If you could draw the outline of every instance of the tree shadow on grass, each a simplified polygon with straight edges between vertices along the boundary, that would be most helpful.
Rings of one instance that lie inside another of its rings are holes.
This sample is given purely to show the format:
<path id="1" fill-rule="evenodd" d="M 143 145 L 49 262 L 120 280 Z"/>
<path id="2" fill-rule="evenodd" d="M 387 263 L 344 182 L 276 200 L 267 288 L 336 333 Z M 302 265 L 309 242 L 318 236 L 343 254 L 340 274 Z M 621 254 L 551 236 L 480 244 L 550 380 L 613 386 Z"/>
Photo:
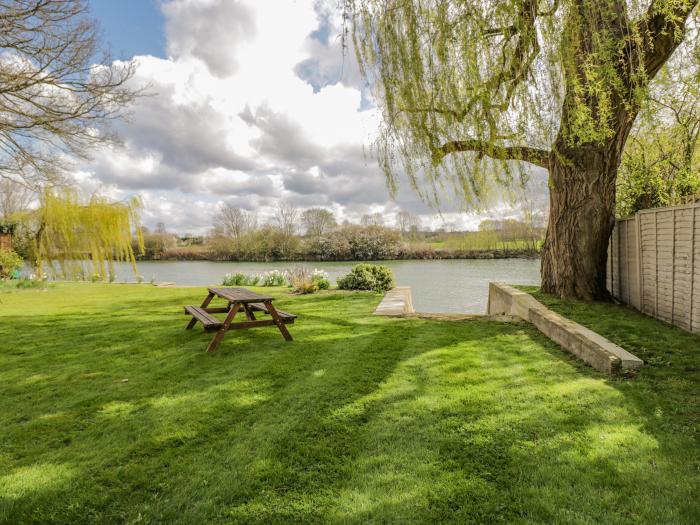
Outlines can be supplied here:
<path id="1" fill-rule="evenodd" d="M 297 340 L 288 345 L 274 328 L 229 335 L 218 354 L 203 353 L 211 334 L 184 331 L 185 317 L 174 313 L 173 302 L 189 299 L 182 293 L 174 299 L 121 300 L 114 316 L 97 308 L 82 314 L 3 317 L 0 336 L 8 335 L 7 327 L 25 323 L 29 330 L 16 336 L 17 347 L 2 353 L 0 396 L 11 401 L 10 411 L 2 416 L 0 468 L 10 474 L 0 504 L 0 522 L 70 523 L 146 521 L 176 523 L 215 522 L 439 522 L 550 521 L 623 523 L 667 516 L 684 522 L 679 500 L 688 495 L 688 485 L 671 470 L 673 464 L 652 434 L 644 433 L 644 420 L 599 374 L 569 359 L 564 352 L 524 325 L 391 320 L 367 317 L 372 305 L 347 295 L 342 301 L 290 299 L 288 309 L 304 316 L 293 326 Z M 43 484 L 17 484 L 28 468 L 57 464 L 71 474 L 61 477 L 45 475 Z"/>
<path id="2" fill-rule="evenodd" d="M 99 518 L 109 522 L 133 515 L 134 509 L 151 509 L 154 515 L 182 521 L 181 510 L 189 507 L 198 493 L 206 501 L 215 497 L 201 488 L 226 462 L 231 464 L 219 472 L 225 478 L 238 470 L 243 476 L 251 463 L 258 463 L 254 448 L 289 421 L 292 410 L 298 418 L 324 400 L 325 393 L 293 386 L 304 376 L 316 378 L 338 373 L 338 366 L 354 367 L 352 353 L 382 330 L 382 323 L 343 315 L 314 320 L 309 314 L 300 335 L 313 333 L 313 344 L 305 344 L 302 337 L 292 346 L 284 342 L 277 331 L 254 331 L 232 339 L 232 343 L 213 356 L 202 353 L 210 335 L 184 331 L 185 316 L 171 318 L 169 302 L 154 306 L 153 301 L 133 301 L 115 307 L 119 314 L 105 313 L 97 309 L 81 314 L 3 316 L 0 335 L 12 335 L 12 346 L 2 353 L 2 397 L 11 400 L 11 408 L 3 417 L 2 442 L 11 444 L 3 449 L 2 466 L 15 477 L 6 478 L 11 486 L 26 466 L 47 464 L 54 460 L 71 467 L 72 476 L 19 491 L 3 487 L 0 520 L 11 522 L 89 522 Z M 182 500 L 161 508 L 158 499 L 163 493 L 182 492 L 200 480 L 201 484 Z M 383 368 L 376 368 L 364 388 L 374 388 L 382 379 Z M 21 333 L 10 330 L 19 325 L 26 327 Z M 248 487 L 234 484 L 239 490 L 247 493 Z M 345 334 L 340 340 L 335 335 L 340 329 Z M 130 310 L 143 313 L 138 316 L 129 315 Z"/>

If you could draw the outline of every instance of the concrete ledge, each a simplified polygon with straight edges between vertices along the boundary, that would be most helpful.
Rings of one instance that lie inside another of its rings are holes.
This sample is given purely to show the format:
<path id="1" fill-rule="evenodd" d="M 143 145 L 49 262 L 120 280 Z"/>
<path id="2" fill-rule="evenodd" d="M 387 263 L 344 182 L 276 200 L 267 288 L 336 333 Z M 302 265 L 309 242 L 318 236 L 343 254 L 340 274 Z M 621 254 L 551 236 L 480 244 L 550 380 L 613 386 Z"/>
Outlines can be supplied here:
<path id="1" fill-rule="evenodd" d="M 505 284 L 491 282 L 489 288 L 488 311 L 489 315 L 511 315 L 531 323 L 546 336 L 599 371 L 611 374 L 638 369 L 643 365 L 643 361 L 595 332 L 552 311 L 528 294 Z"/>
<path id="2" fill-rule="evenodd" d="M 386 292 L 381 302 L 372 315 L 389 316 L 400 316 L 414 312 L 412 302 L 411 287 L 396 287 Z"/>

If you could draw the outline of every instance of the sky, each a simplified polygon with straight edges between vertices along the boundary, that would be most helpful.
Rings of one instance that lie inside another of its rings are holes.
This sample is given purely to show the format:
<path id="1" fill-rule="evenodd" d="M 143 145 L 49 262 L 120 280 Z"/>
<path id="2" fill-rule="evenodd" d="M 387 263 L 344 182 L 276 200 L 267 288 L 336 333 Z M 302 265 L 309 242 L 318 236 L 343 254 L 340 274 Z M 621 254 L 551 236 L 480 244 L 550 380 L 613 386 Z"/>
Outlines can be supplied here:
<path id="1" fill-rule="evenodd" d="M 379 124 L 379 116 L 352 54 L 343 54 L 340 39 L 340 19 L 335 0 L 89 0 L 91 13 L 101 26 L 104 41 L 116 59 L 133 59 L 139 64 L 131 85 L 146 88 L 147 95 L 136 100 L 127 121 L 115 124 L 122 143 L 95 151 L 91 160 L 76 167 L 75 178 L 86 191 L 98 191 L 119 200 L 138 193 L 145 203 L 143 218 L 148 227 L 162 221 L 169 229 L 182 233 L 204 233 L 214 225 L 216 210 L 225 203 L 257 212 L 262 222 L 270 218 L 280 200 L 302 208 L 320 206 L 333 211 L 339 220 L 358 221 L 363 213 L 382 213 L 390 225 L 398 211 L 405 210 L 421 215 L 425 226 L 435 228 L 451 222 L 461 229 L 475 229 L 484 217 L 517 216 L 517 206 L 501 205 L 480 214 L 459 212 L 456 207 L 445 206 L 439 215 L 425 204 L 403 183 L 394 198 L 389 195 L 382 172 L 367 152 Z M 546 186 L 536 194 L 546 195 Z"/>

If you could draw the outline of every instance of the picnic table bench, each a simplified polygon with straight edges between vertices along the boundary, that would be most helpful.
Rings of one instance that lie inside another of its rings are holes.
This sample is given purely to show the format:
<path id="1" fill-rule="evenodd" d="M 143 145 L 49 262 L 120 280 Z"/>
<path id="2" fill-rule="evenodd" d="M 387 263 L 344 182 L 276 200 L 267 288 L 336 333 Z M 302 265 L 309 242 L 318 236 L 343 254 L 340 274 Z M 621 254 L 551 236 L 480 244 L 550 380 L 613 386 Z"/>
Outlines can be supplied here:
<path id="1" fill-rule="evenodd" d="M 185 329 L 192 329 L 197 322 L 201 323 L 205 331 L 217 331 L 207 349 L 208 353 L 216 350 L 227 331 L 233 329 L 244 329 L 276 325 L 286 341 L 292 341 L 292 337 L 285 325 L 292 324 L 297 316 L 290 313 L 277 310 L 272 303 L 274 298 L 253 292 L 244 288 L 208 288 L 208 294 L 200 306 L 189 305 L 184 307 L 185 314 L 192 317 Z M 210 307 L 210 303 L 216 297 L 226 300 L 228 306 L 218 307 Z M 234 318 L 239 311 L 244 311 L 247 321 L 233 322 Z M 258 319 L 254 316 L 256 312 L 270 315 L 271 319 Z M 225 320 L 220 320 L 213 316 L 214 313 L 227 313 Z"/>

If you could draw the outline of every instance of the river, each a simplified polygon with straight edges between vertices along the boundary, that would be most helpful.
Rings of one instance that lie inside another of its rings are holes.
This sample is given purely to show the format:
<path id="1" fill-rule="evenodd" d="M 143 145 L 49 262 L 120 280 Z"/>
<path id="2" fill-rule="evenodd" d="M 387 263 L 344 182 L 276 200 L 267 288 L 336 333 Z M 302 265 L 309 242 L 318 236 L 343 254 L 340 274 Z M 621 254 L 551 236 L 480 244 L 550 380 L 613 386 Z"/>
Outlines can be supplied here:
<path id="1" fill-rule="evenodd" d="M 420 260 L 380 261 L 392 269 L 398 286 L 411 286 L 414 306 L 417 312 L 431 312 L 485 313 L 489 281 L 499 281 L 514 284 L 540 284 L 539 260 L 519 259 L 493 259 L 489 260 Z M 241 272 L 251 274 L 301 265 L 326 270 L 332 281 L 347 273 L 356 262 L 308 262 L 304 263 L 288 262 L 263 263 L 191 261 L 144 261 L 138 263 L 139 272 L 146 281 L 173 282 L 182 285 L 219 285 L 226 273 Z M 133 281 L 135 276 L 128 265 L 117 264 L 117 281 Z"/>

